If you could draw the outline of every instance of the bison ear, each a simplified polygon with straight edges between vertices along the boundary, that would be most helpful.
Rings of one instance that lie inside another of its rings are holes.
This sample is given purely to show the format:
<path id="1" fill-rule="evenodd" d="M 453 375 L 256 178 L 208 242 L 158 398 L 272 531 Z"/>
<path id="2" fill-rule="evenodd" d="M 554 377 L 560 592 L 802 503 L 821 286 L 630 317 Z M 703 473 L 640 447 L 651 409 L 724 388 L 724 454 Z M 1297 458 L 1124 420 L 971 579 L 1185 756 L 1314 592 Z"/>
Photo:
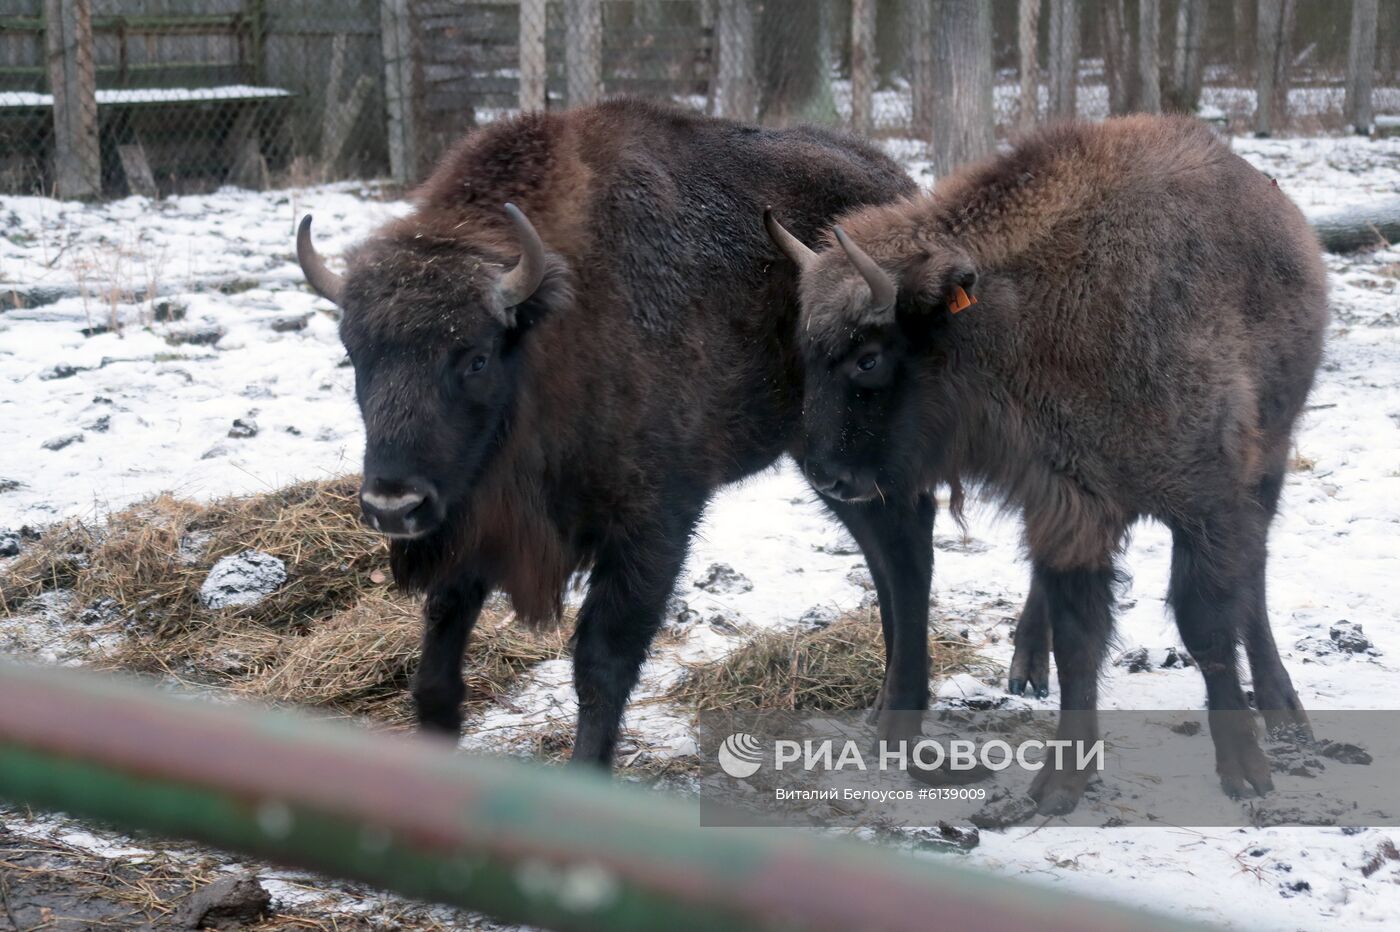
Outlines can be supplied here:
<path id="1" fill-rule="evenodd" d="M 564 312 L 574 301 L 574 281 L 572 272 L 565 260 L 556 253 L 545 253 L 545 270 L 539 285 L 529 297 L 515 306 L 503 309 L 507 325 L 522 334 L 550 314 Z"/>
<path id="2" fill-rule="evenodd" d="M 977 303 L 976 291 L 978 280 L 978 271 L 972 259 L 963 250 L 943 250 L 931 255 L 909 272 L 919 309 L 929 312 L 945 310 L 955 314 Z"/>

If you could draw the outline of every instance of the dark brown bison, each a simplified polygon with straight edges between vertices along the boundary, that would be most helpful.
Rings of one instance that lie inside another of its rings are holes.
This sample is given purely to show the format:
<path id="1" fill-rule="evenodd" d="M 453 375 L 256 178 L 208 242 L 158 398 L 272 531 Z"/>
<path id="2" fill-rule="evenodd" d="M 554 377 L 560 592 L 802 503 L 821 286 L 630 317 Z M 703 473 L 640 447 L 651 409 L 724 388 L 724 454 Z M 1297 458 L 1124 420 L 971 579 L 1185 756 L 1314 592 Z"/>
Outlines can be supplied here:
<path id="1" fill-rule="evenodd" d="M 1276 651 L 1265 611 L 1266 535 L 1280 496 L 1292 430 L 1318 366 L 1327 316 L 1325 273 L 1315 238 L 1288 197 L 1199 123 L 1187 118 L 1130 117 L 1097 125 L 1065 124 L 1032 135 L 1007 154 L 975 164 L 941 182 L 931 196 L 847 214 L 819 255 L 770 222 L 770 233 L 803 269 L 800 341 L 806 362 L 805 469 L 814 485 L 842 501 L 908 500 L 938 483 L 971 480 L 1023 513 L 1033 579 L 1012 669 L 1013 690 L 1047 666 L 1047 639 L 1054 647 L 1062 710 L 1062 737 L 1092 738 L 1099 671 L 1113 625 L 1114 570 L 1130 525 L 1151 517 L 1168 525 L 1175 540 L 1169 597 L 1183 639 L 1205 678 L 1220 780 L 1233 796 L 1272 788 L 1268 766 L 1247 710 L 1236 662 L 1237 639 L 1246 643 L 1258 705 L 1271 726 L 1306 727 L 1306 718 Z M 1042 812 L 1066 812 L 1076 804 L 1089 774 L 1046 770 L 1033 785 Z"/>
<path id="2" fill-rule="evenodd" d="M 328 271 L 311 246 L 308 216 L 299 231 L 298 254 L 310 284 L 344 309 L 340 333 L 355 369 L 356 392 L 367 434 L 361 502 L 367 523 L 390 535 L 393 572 L 402 587 L 426 592 L 424 651 L 413 690 L 421 725 L 455 734 L 460 727 L 461 657 L 483 601 L 494 588 L 506 591 L 521 618 L 537 624 L 558 618 L 565 584 L 576 570 L 591 571 L 574 641 L 575 682 L 581 708 L 573 758 L 607 763 L 612 757 L 624 705 L 684 561 L 692 531 L 714 489 L 767 467 L 792 446 L 800 427 L 801 375 L 795 336 L 797 278 L 756 221 L 765 204 L 777 205 L 802 234 L 813 235 L 844 210 L 909 194 L 914 187 L 894 162 L 854 139 L 816 129 L 767 130 L 634 101 L 616 101 L 560 114 L 530 114 L 476 132 L 455 148 L 415 195 L 416 211 L 383 227 L 350 255 L 344 279 Z M 889 708 L 922 708 L 927 699 L 927 623 L 931 515 L 868 504 L 834 502 L 833 509 L 865 549 L 878 585 L 891 660 Z"/>

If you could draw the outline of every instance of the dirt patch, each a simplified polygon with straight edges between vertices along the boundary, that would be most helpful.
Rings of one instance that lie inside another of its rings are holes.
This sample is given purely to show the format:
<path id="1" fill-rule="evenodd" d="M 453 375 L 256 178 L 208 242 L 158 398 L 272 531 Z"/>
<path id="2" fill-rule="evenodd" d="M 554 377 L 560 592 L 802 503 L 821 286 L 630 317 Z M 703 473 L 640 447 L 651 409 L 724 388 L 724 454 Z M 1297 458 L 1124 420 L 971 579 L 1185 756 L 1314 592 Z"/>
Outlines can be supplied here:
<path id="1" fill-rule="evenodd" d="M 182 930 L 191 928 L 196 913 L 205 927 L 278 932 L 285 930 L 321 930 L 343 932 L 395 929 L 407 932 L 444 932 L 451 929 L 501 930 L 500 926 L 471 913 L 415 904 L 360 887 L 306 875 L 304 879 L 326 894 L 306 903 L 288 903 L 275 898 L 254 912 L 262 916 L 254 920 L 220 909 L 229 902 L 218 890 L 239 879 L 275 875 L 273 869 L 236 864 L 216 855 L 156 847 L 138 856 L 107 857 L 47 838 L 25 837 L 0 825 L 0 929 L 30 932 L 75 932 L 98 929 Z"/>

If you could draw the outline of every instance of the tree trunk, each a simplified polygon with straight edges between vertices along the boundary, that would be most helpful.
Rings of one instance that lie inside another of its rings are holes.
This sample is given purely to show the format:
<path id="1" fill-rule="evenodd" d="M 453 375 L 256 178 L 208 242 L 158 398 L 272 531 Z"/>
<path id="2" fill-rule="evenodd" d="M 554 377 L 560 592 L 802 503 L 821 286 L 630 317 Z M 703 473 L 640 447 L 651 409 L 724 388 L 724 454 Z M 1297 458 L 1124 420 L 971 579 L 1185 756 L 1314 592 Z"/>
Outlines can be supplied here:
<path id="1" fill-rule="evenodd" d="M 1256 42 L 1249 40 L 1258 33 L 1255 18 L 1256 0 L 1233 0 L 1232 9 L 1232 33 L 1230 47 L 1234 50 L 1236 73 L 1242 81 L 1252 81 L 1254 77 Z"/>
<path id="2" fill-rule="evenodd" d="M 1379 11 L 1377 0 L 1353 0 L 1348 62 L 1345 108 L 1347 120 L 1358 134 L 1369 134 L 1373 123 L 1372 88 Z"/>
<path id="3" fill-rule="evenodd" d="M 757 104 L 754 9 L 746 0 L 718 0 L 715 32 L 718 51 L 715 76 L 713 81 L 715 110 L 718 115 L 739 120 L 753 120 L 757 112 Z"/>
<path id="4" fill-rule="evenodd" d="M 877 0 L 876 47 L 878 85 L 883 88 L 893 86 L 895 79 L 906 73 L 908 43 L 905 33 L 905 21 L 904 0 Z"/>
<path id="5" fill-rule="evenodd" d="M 964 162 L 981 157 L 993 149 L 992 91 L 991 6 L 979 0 L 936 0 L 934 5 L 933 84 L 935 90 L 930 153 L 934 176 L 943 177 Z"/>
<path id="6" fill-rule="evenodd" d="M 835 111 L 831 93 L 830 27 L 832 19 L 831 0 L 766 0 L 761 7 L 757 44 L 760 82 L 759 116 L 763 121 L 782 124 L 794 122 L 835 123 Z"/>
<path id="7" fill-rule="evenodd" d="M 1139 109 L 1144 112 L 1157 113 L 1161 111 L 1159 48 L 1160 8 L 1159 0 L 1140 0 L 1139 19 L 1138 65 L 1140 86 Z"/>
<path id="8" fill-rule="evenodd" d="M 1019 0 L 1018 31 L 1020 82 L 1019 107 L 1019 124 L 1022 130 L 1027 130 L 1036 124 L 1039 108 L 1038 28 L 1041 0 Z"/>
<path id="9" fill-rule="evenodd" d="M 1135 109 L 1137 97 L 1137 73 L 1133 30 L 1129 28 L 1125 0 L 1103 0 L 1102 14 L 1099 20 L 1100 30 L 1100 40 L 1104 56 L 1106 81 L 1108 86 L 1110 115 L 1119 115 L 1131 112 Z"/>
<path id="10" fill-rule="evenodd" d="M 1171 110 L 1193 114 L 1199 106 L 1203 68 L 1202 45 L 1207 12 L 1204 0 L 1178 0 L 1172 69 L 1172 85 L 1167 99 Z"/>
<path id="11" fill-rule="evenodd" d="M 1049 115 L 1055 118 L 1073 118 L 1076 113 L 1076 95 L 1079 43 L 1078 39 L 1079 23 L 1078 0 L 1048 0 L 1050 13 L 1049 26 Z"/>
<path id="12" fill-rule="evenodd" d="M 869 135 L 873 127 L 872 110 L 876 66 L 875 53 L 876 0 L 851 0 L 851 130 L 858 135 Z"/>
<path id="13" fill-rule="evenodd" d="M 1400 241 L 1400 199 L 1392 199 L 1376 204 L 1352 208 L 1314 219 L 1311 223 L 1325 249 L 1334 253 L 1347 253 Z"/>
<path id="14" fill-rule="evenodd" d="M 1288 114 L 1288 82 L 1294 14 L 1294 0 L 1258 0 L 1257 14 L 1256 97 L 1255 129 L 1256 135 L 1267 136 L 1286 125 Z"/>
<path id="15" fill-rule="evenodd" d="M 911 135 L 928 138 L 933 129 L 933 115 L 932 0 L 906 0 L 907 30 L 909 42 L 909 78 L 911 90 Z"/>

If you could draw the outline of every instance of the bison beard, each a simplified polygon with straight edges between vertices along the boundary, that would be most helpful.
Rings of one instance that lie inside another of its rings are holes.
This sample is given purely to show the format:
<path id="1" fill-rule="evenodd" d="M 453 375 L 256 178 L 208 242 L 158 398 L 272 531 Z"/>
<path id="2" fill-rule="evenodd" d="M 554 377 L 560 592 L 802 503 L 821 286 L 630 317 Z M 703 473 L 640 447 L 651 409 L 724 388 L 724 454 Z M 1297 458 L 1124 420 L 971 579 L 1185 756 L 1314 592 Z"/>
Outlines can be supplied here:
<path id="1" fill-rule="evenodd" d="M 401 586 L 426 593 L 422 660 L 412 688 L 422 726 L 456 736 L 461 723 L 462 655 L 485 598 L 501 588 L 528 624 L 558 619 L 564 587 L 575 571 L 590 572 L 575 634 L 574 667 L 580 710 L 573 759 L 605 763 L 612 759 L 623 709 L 684 562 L 695 525 L 715 488 L 767 467 L 785 452 L 798 452 L 802 374 L 795 341 L 796 277 L 769 242 L 756 218 L 771 204 L 803 235 L 813 235 L 840 211 L 910 195 L 915 188 L 894 162 L 854 139 L 816 129 L 765 130 L 635 101 L 615 101 L 559 114 L 532 114 L 495 124 L 464 139 L 414 195 L 416 211 L 380 230 L 350 255 L 344 280 L 328 272 L 307 241 L 299 253 L 312 286 L 344 307 L 341 335 L 356 370 L 357 396 L 367 428 L 363 503 L 368 518 L 393 535 L 391 564 Z M 889 659 L 884 704 L 893 711 L 926 708 L 928 681 L 927 623 L 933 507 L 929 497 L 916 494 L 917 509 L 831 503 L 867 555 L 877 585 Z M 507 284 L 537 279 L 528 294 Z M 886 732 L 907 720 L 886 715 Z"/>
<path id="2" fill-rule="evenodd" d="M 1278 503 L 1294 426 L 1318 366 L 1327 317 L 1326 282 L 1316 239 L 1285 195 L 1193 119 L 1132 117 L 1096 125 L 1064 124 L 1029 136 L 1011 151 L 944 178 L 930 197 L 857 211 L 840 219 L 836 239 L 816 254 L 773 227 L 772 238 L 803 270 L 801 339 L 806 363 L 806 468 L 813 481 L 836 482 L 847 499 L 970 478 L 1023 514 L 1033 582 L 1018 627 L 1009 687 L 1048 693 L 1049 653 L 1054 651 L 1061 696 L 1061 738 L 1093 740 L 1098 674 L 1112 633 L 1115 565 L 1130 525 L 1142 516 L 1160 519 L 1174 535 L 1169 600 L 1184 643 L 1204 675 L 1221 786 L 1234 797 L 1271 789 L 1269 765 L 1257 743 L 1237 667 L 1237 644 L 1245 643 L 1257 704 L 1270 728 L 1307 731 L 1307 719 L 1273 642 L 1265 606 L 1266 536 Z M 1032 787 L 1043 814 L 1063 813 L 1076 806 L 1090 773 L 1046 770 Z M 964 288 L 978 303 L 957 299 Z"/>

